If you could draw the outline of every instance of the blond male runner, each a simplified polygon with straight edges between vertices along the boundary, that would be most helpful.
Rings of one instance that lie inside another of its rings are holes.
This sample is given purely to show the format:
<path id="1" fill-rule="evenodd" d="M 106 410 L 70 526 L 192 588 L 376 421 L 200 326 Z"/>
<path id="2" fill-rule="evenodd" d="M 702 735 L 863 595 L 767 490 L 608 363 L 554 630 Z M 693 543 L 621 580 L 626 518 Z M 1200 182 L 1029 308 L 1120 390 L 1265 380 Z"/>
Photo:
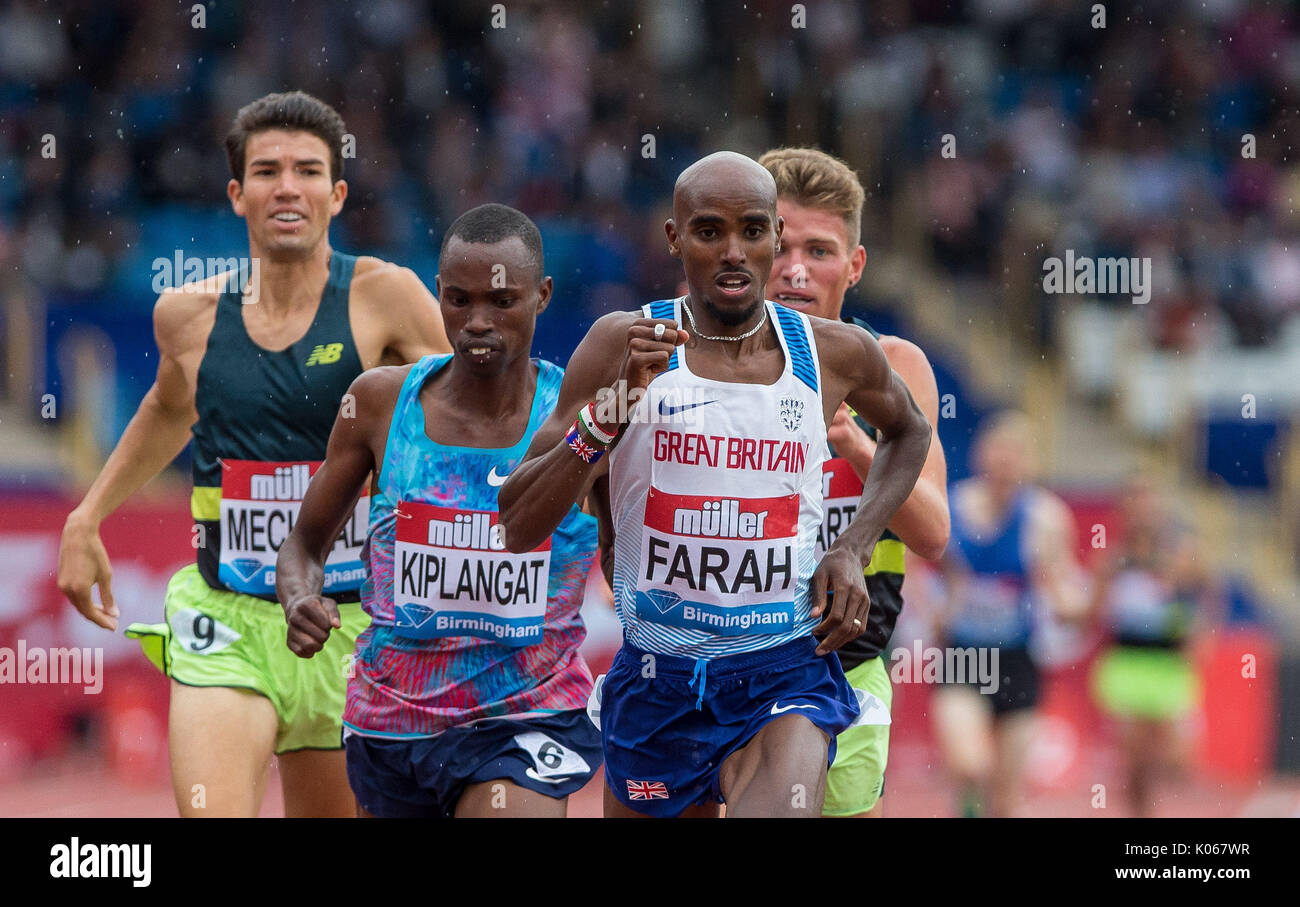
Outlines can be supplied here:
<path id="1" fill-rule="evenodd" d="M 934 429 L 922 475 L 876 545 L 864 575 L 872 604 L 864 633 L 837 650 L 847 677 L 859 696 L 863 714 L 854 725 L 839 735 L 835 762 L 828 773 L 824 816 L 860 817 L 880 815 L 889 740 L 892 688 L 883 655 L 903 606 L 904 546 L 927 559 L 939 559 L 946 547 L 950 526 L 946 486 L 946 463 L 938 432 L 938 393 L 931 364 L 919 346 L 896 336 L 881 335 L 860 319 L 842 317 L 845 293 L 861 279 L 867 255 L 859 240 L 864 191 L 855 173 L 841 160 L 813 148 L 785 148 L 769 151 L 758 160 L 775 178 L 778 190 L 778 213 L 786 223 L 772 273 L 771 297 L 786 306 L 813 316 L 859 324 L 876 337 L 892 369 L 902 378 Z M 844 404 L 827 430 L 832 456 L 825 464 L 825 512 L 818 553 L 827 549 L 852 520 L 876 451 L 876 430 Z"/>

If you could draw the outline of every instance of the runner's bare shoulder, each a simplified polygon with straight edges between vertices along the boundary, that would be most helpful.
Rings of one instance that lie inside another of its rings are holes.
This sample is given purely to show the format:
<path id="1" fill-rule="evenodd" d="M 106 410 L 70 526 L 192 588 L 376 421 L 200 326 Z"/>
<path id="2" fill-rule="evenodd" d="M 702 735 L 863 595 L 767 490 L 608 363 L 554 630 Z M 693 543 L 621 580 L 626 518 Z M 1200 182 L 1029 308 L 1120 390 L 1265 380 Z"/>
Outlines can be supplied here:
<path id="1" fill-rule="evenodd" d="M 365 278 L 374 279 L 375 276 L 410 270 L 392 262 L 373 256 L 358 256 L 353 267 L 353 281 Z"/>
<path id="2" fill-rule="evenodd" d="M 889 368 L 888 361 L 880 344 L 868 331 L 857 325 L 823 318 L 809 318 L 810 324 L 824 373 L 829 369 L 848 381 L 850 385 L 866 383 L 878 384 Z"/>
<path id="3" fill-rule="evenodd" d="M 881 335 L 877 340 L 892 366 L 897 371 L 899 365 L 914 363 L 932 371 L 928 358 L 920 346 L 911 341 L 895 335 Z"/>
<path id="4" fill-rule="evenodd" d="M 350 287 L 350 301 L 361 317 L 371 322 L 386 324 L 391 329 L 408 330 L 431 310 L 436 311 L 436 301 L 431 291 L 412 269 L 370 256 L 362 256 L 356 262 Z"/>
<path id="5" fill-rule="evenodd" d="M 362 256 L 357 259 L 353 272 L 351 291 L 354 295 L 377 301 L 388 307 L 395 301 L 403 299 L 425 301 L 431 294 L 419 276 L 410 268 L 371 256 Z"/>
<path id="6" fill-rule="evenodd" d="M 396 366 L 379 366 L 366 370 L 355 378 L 349 388 L 348 393 L 355 401 L 356 415 L 365 418 L 391 414 L 395 406 L 402 387 L 415 363 Z"/>
<path id="7" fill-rule="evenodd" d="M 227 286 L 239 279 L 239 271 L 232 270 L 163 290 L 156 302 L 153 313 L 154 328 L 160 351 L 166 355 L 179 356 L 205 345 L 214 322 L 217 303 Z"/>

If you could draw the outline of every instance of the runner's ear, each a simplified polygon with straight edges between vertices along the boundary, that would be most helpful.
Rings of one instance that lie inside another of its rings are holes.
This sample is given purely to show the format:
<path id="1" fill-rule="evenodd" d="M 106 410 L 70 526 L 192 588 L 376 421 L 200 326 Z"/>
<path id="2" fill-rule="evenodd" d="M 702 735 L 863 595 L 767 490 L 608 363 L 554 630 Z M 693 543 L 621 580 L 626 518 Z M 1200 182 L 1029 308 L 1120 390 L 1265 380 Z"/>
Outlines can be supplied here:
<path id="1" fill-rule="evenodd" d="M 536 313 L 539 317 L 545 311 L 549 304 L 553 290 L 553 283 L 552 278 L 548 275 L 543 278 L 539 286 L 539 300 Z"/>

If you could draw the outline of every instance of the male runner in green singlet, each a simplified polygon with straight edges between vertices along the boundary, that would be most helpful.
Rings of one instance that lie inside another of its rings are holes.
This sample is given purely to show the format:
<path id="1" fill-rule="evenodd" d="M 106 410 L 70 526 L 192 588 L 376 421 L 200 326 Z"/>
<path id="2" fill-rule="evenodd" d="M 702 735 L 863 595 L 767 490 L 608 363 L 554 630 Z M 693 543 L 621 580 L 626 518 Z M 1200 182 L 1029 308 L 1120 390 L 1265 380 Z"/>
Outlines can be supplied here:
<path id="1" fill-rule="evenodd" d="M 945 459 L 938 432 L 938 394 L 932 368 L 920 347 L 896 336 L 882 336 L 860 319 L 844 318 L 870 331 L 934 428 L 927 459 L 919 480 L 876 546 L 865 574 L 871 605 L 864 633 L 837 650 L 847 677 L 859 696 L 862 714 L 856 723 L 838 736 L 835 762 L 829 771 L 823 816 L 879 816 L 889 741 L 889 711 L 893 693 L 883 654 L 903 606 L 904 546 L 932 561 L 942 556 L 949 533 Z M 841 321 L 845 292 L 860 280 L 867 254 L 859 241 L 864 191 L 855 173 L 839 159 L 812 148 L 784 148 L 767 152 L 758 160 L 775 178 L 778 190 L 778 213 L 786 222 L 768 290 L 775 301 L 810 315 Z M 877 432 L 846 405 L 841 406 L 827 432 L 833 458 L 826 462 L 824 517 L 819 549 L 824 552 L 852 519 L 874 456 Z"/>
<path id="2" fill-rule="evenodd" d="M 342 176 L 343 121 L 331 107 L 301 92 L 265 96 L 240 110 L 225 141 L 232 177 L 226 189 L 235 213 L 246 220 L 255 285 L 241 289 L 236 273 L 220 274 L 161 294 L 153 319 L 160 357 L 157 377 L 97 479 L 64 524 L 58 575 L 59 588 L 87 619 L 112 631 L 118 628 L 109 560 L 97 530 L 103 519 L 176 457 L 193 435 L 193 511 L 198 562 L 177 572 L 167 588 L 164 625 L 131 627 L 152 659 L 171 677 L 169 740 L 174 793 L 181 815 L 256 816 L 260 807 L 271 756 L 277 753 L 287 816 L 354 816 L 341 742 L 341 721 L 348 659 L 366 618 L 357 600 L 369 499 L 363 497 L 334 548 L 330 586 L 341 603 L 342 625 L 324 659 L 300 660 L 285 645 L 287 626 L 275 596 L 275 552 L 291 528 L 308 479 L 324 458 L 329 432 L 351 383 L 366 367 L 408 363 L 450 349 L 434 299 L 413 272 L 374 258 L 347 255 L 331 249 L 327 229 L 348 195 Z"/>

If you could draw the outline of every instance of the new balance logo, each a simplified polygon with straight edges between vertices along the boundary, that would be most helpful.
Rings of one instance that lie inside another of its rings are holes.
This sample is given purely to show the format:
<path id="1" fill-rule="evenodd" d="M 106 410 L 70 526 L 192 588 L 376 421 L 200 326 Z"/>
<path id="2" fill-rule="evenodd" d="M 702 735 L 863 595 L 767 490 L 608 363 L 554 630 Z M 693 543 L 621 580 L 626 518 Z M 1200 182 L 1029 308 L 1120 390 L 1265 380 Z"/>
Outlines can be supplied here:
<path id="1" fill-rule="evenodd" d="M 331 343 L 327 344 L 319 344 L 314 347 L 307 360 L 306 366 L 310 366 L 336 363 L 340 360 L 343 349 L 343 343 Z"/>

